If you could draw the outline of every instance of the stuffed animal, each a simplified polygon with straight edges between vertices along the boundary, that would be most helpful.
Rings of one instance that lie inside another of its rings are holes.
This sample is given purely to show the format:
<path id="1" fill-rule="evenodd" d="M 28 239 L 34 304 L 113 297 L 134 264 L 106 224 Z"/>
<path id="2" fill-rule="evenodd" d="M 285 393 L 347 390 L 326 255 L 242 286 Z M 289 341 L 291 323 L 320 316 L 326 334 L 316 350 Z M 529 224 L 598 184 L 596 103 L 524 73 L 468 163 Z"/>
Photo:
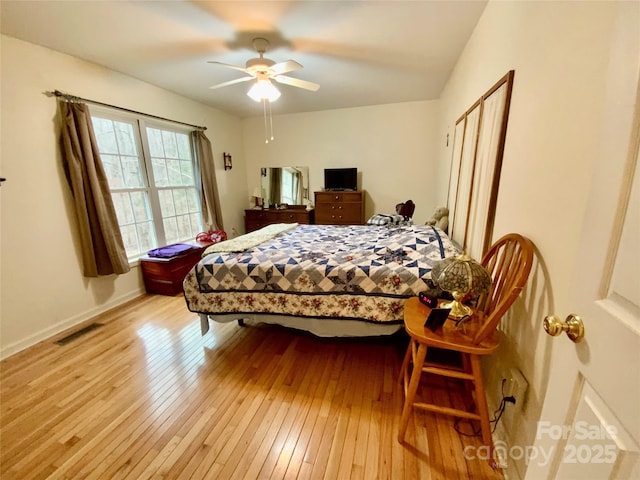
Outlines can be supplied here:
<path id="1" fill-rule="evenodd" d="M 434 226 L 446 232 L 448 227 L 448 221 L 449 209 L 445 207 L 438 207 L 435 211 L 433 216 L 424 224 Z"/>

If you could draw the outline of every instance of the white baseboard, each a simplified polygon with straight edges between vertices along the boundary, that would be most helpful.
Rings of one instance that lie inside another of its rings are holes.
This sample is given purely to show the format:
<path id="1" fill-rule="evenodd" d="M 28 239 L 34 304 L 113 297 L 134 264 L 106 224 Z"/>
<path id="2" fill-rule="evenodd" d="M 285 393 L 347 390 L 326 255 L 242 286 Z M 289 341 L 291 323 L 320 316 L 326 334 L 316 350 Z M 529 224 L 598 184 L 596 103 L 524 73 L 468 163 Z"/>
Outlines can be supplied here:
<path id="1" fill-rule="evenodd" d="M 144 290 L 137 290 L 118 297 L 98 306 L 59 322 L 24 339 L 7 346 L 0 350 L 0 360 L 3 360 L 17 353 L 42 341 L 52 337 L 74 326 L 85 322 L 98 315 L 127 302 L 144 294 Z"/>

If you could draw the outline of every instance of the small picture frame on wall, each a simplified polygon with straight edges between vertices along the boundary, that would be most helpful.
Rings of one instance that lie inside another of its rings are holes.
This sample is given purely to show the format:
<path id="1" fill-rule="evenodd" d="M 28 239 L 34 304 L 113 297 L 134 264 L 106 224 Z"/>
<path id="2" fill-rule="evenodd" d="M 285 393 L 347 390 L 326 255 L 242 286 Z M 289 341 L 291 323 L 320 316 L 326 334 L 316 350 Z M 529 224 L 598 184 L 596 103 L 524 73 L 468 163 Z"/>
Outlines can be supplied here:
<path id="1" fill-rule="evenodd" d="M 229 170 L 232 169 L 232 157 L 230 153 L 228 153 L 224 152 L 223 155 L 224 164 L 224 168 L 225 170 Z"/>

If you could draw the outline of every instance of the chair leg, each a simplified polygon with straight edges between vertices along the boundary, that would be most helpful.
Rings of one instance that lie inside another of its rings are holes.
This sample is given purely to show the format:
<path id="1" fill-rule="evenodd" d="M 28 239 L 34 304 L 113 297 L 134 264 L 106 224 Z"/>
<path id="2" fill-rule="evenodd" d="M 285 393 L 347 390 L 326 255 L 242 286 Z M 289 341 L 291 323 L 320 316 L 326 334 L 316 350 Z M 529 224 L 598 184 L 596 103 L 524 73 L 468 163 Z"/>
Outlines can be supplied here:
<path id="1" fill-rule="evenodd" d="M 413 340 L 411 339 L 410 338 L 409 342 L 403 361 L 400 371 L 399 380 L 400 382 L 404 383 L 405 374 L 406 370 L 408 367 L 409 363 L 412 353 Z"/>
<path id="2" fill-rule="evenodd" d="M 475 393 L 475 385 L 471 384 L 474 382 L 463 381 L 463 387 L 466 395 L 463 400 L 467 411 L 471 411 L 475 409 L 475 403 L 474 399 Z M 468 374 L 473 375 L 469 357 L 471 356 L 467 353 L 463 353 L 462 356 L 463 371 Z"/>
<path id="3" fill-rule="evenodd" d="M 409 385 L 405 398 L 400 425 L 400 430 L 398 436 L 398 442 L 403 443 L 410 416 L 413 409 L 413 404 L 418 387 L 426 355 L 427 349 L 426 345 L 420 344 L 416 355 Z"/>
<path id="4" fill-rule="evenodd" d="M 490 421 L 483 380 L 481 368 L 480 356 L 476 355 L 470 355 L 471 368 L 474 379 L 476 398 L 476 404 L 481 420 L 481 430 L 483 443 L 490 448 L 492 458 L 493 456 L 493 447 Z"/>

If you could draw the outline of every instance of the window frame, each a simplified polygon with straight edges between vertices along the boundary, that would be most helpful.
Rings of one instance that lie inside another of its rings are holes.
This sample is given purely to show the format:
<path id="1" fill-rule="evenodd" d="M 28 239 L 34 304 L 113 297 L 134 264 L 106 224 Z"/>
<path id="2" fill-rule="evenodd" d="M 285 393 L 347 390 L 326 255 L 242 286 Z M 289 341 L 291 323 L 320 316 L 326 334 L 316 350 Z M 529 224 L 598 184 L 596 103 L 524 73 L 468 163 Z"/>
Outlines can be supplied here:
<path id="1" fill-rule="evenodd" d="M 196 151 L 191 133 L 194 129 L 171 122 L 153 119 L 140 115 L 117 111 L 105 107 L 90 105 L 89 110 L 93 122 L 94 117 L 130 124 L 133 129 L 143 183 L 142 189 L 135 187 L 112 189 L 110 185 L 110 192 L 123 192 L 146 191 L 153 225 L 154 248 L 169 244 L 165 227 L 159 192 L 163 190 L 194 189 L 195 199 L 197 204 L 198 226 L 199 231 L 203 228 L 204 222 L 201 199 L 202 188 Z M 159 186 L 156 183 L 147 128 L 187 135 L 191 157 L 191 169 L 193 176 L 193 185 Z M 146 255 L 147 251 L 141 251 L 131 255 L 127 254 L 129 262 L 136 262 Z M 191 237 L 177 239 L 173 243 L 194 240 L 195 234 Z M 120 221 L 117 222 L 120 228 Z"/>

